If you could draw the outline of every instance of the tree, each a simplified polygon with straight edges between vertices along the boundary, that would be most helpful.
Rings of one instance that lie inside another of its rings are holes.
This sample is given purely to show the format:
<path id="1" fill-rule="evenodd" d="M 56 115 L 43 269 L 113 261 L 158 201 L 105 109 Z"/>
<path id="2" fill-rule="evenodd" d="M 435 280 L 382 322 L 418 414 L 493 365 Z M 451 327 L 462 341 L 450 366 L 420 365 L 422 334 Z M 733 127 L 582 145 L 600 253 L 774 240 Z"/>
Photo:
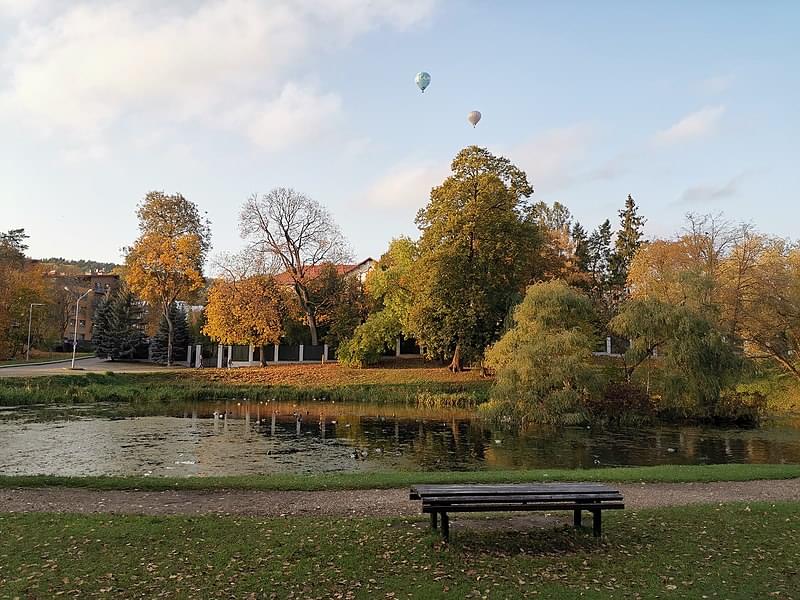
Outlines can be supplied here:
<path id="1" fill-rule="evenodd" d="M 0 358 L 13 358 L 24 351 L 27 340 L 27 325 L 29 316 L 30 302 L 45 303 L 48 297 L 48 288 L 49 282 L 45 279 L 42 267 L 25 256 L 27 234 L 22 229 L 14 229 L 0 235 Z"/>
<path id="2" fill-rule="evenodd" d="M 580 223 L 576 222 L 572 228 L 571 235 L 574 247 L 575 265 L 577 270 L 584 273 L 589 271 L 589 263 L 590 259 L 589 250 L 589 242 L 586 231 Z"/>
<path id="3" fill-rule="evenodd" d="M 600 226 L 593 231 L 589 237 L 587 244 L 588 258 L 588 269 L 592 279 L 593 287 L 597 290 L 604 290 L 608 281 L 609 275 L 609 267 L 612 254 L 611 245 L 612 232 L 610 222 L 607 218 Z"/>
<path id="4" fill-rule="evenodd" d="M 624 209 L 619 211 L 620 227 L 616 235 L 614 250 L 609 262 L 611 284 L 621 289 L 625 287 L 630 266 L 636 253 L 642 245 L 643 230 L 646 220 L 638 214 L 638 209 L 632 196 L 628 194 Z"/>
<path id="5" fill-rule="evenodd" d="M 417 246 L 419 254 L 413 269 L 414 300 L 409 312 L 409 330 L 425 348 L 429 356 L 451 359 L 451 370 L 459 371 L 465 360 L 478 360 L 486 347 L 498 337 L 505 316 L 517 295 L 534 276 L 533 267 L 542 243 L 539 228 L 531 217 L 527 199 L 533 192 L 525 174 L 506 158 L 494 156 L 483 148 L 471 146 L 459 152 L 451 164 L 452 173 L 443 183 L 432 190 L 429 204 L 418 212 L 416 222 L 422 234 Z"/>
<path id="6" fill-rule="evenodd" d="M 284 309 L 287 303 L 284 290 L 276 283 L 274 277 L 267 275 L 249 275 L 241 278 L 229 277 L 215 280 L 211 287 L 205 313 L 207 321 L 202 331 L 212 339 L 223 344 L 253 345 L 261 347 L 260 356 L 261 366 L 266 365 L 266 346 L 278 343 L 284 331 L 283 322 Z"/>
<path id="7" fill-rule="evenodd" d="M 513 311 L 513 326 L 486 352 L 486 364 L 497 372 L 496 382 L 491 394 L 491 400 L 484 410 L 495 417 L 506 418 L 519 422 L 523 426 L 532 422 L 551 424 L 574 424 L 584 420 L 584 405 L 589 396 L 595 393 L 598 387 L 591 361 L 595 338 L 592 325 L 592 308 L 590 299 L 584 294 L 560 281 L 530 285 L 523 301 Z"/>
<path id="8" fill-rule="evenodd" d="M 306 196 L 288 188 L 276 188 L 261 196 L 254 195 L 245 202 L 240 213 L 240 228 L 242 237 L 249 240 L 252 249 L 271 260 L 273 270 L 283 270 L 291 281 L 291 285 L 306 319 L 313 345 L 319 344 L 317 305 L 311 295 L 309 287 L 323 265 L 330 263 L 336 264 L 350 259 L 351 255 L 345 239 L 329 212 L 317 202 Z"/>
<path id="9" fill-rule="evenodd" d="M 676 306 L 654 298 L 640 300 L 636 299 L 627 302 L 620 313 L 610 323 L 613 332 L 630 340 L 631 345 L 624 358 L 625 379 L 630 382 L 637 369 L 652 360 L 657 352 L 663 382 L 663 393 L 674 402 L 698 407 L 705 416 L 714 416 L 723 390 L 735 382 L 742 367 L 741 359 L 734 347 L 711 321 L 701 313 L 685 306 Z"/>
<path id="10" fill-rule="evenodd" d="M 137 349 L 143 344 L 145 339 L 144 326 L 144 310 L 141 302 L 127 286 L 123 286 L 116 293 L 109 297 L 99 305 L 94 317 L 92 338 L 95 344 L 97 356 L 106 357 L 112 360 L 123 358 L 134 358 Z"/>
<path id="11" fill-rule="evenodd" d="M 418 255 L 417 244 L 406 236 L 392 240 L 388 249 L 379 260 L 377 266 L 368 275 L 366 281 L 367 303 L 372 310 L 364 321 L 350 335 L 343 339 L 337 352 L 337 359 L 344 365 L 362 367 L 378 362 L 386 347 L 394 343 L 400 334 L 412 335 L 409 323 L 410 310 L 413 303 L 414 285 L 414 268 Z"/>
<path id="12" fill-rule="evenodd" d="M 137 210 L 140 236 L 126 254 L 126 281 L 131 290 L 153 307 L 158 309 L 167 326 L 166 363 L 170 365 L 172 361 L 174 330 L 169 310 L 177 299 L 188 300 L 193 293 L 201 289 L 204 283 L 202 271 L 210 244 L 210 225 L 208 219 L 200 215 L 196 205 L 179 194 L 166 196 L 163 192 L 149 192 Z"/>
<path id="13" fill-rule="evenodd" d="M 155 363 L 170 364 L 173 357 L 179 360 L 185 360 L 190 341 L 187 314 L 176 302 L 170 306 L 167 317 L 162 315 L 156 333 L 150 338 L 150 356 Z"/>

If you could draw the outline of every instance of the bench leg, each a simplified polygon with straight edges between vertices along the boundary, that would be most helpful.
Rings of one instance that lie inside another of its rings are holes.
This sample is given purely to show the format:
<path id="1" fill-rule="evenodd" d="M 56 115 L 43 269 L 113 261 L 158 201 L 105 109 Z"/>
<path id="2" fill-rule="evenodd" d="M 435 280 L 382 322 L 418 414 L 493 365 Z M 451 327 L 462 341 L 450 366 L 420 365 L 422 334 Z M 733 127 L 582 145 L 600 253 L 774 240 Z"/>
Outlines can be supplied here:
<path id="1" fill-rule="evenodd" d="M 582 524 L 582 511 L 579 509 L 575 509 L 574 512 L 573 524 L 575 529 L 580 529 Z"/>
<path id="2" fill-rule="evenodd" d="M 602 532 L 601 531 L 601 510 L 597 509 L 592 511 L 593 515 L 593 533 L 594 537 L 600 537 Z"/>
<path id="3" fill-rule="evenodd" d="M 441 512 L 441 529 L 442 537 L 444 541 L 449 541 L 449 518 L 446 512 Z"/>
<path id="4" fill-rule="evenodd" d="M 430 515 L 431 528 L 433 529 L 437 529 L 438 525 L 437 512 L 432 512 Z"/>

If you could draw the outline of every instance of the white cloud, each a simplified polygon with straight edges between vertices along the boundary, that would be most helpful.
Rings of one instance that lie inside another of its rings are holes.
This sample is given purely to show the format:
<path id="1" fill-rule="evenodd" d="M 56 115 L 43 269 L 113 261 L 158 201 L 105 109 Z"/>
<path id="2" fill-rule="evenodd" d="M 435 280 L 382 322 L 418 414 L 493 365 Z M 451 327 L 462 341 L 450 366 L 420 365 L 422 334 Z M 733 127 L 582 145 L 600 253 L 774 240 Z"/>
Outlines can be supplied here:
<path id="1" fill-rule="evenodd" d="M 694 205 L 713 202 L 737 195 L 742 181 L 747 174 L 743 172 L 733 177 L 726 182 L 720 185 L 698 185 L 687 188 L 681 195 L 675 204 L 690 204 Z"/>
<path id="2" fill-rule="evenodd" d="M 0 49 L 0 113 L 33 124 L 43 133 L 62 133 L 92 143 L 127 117 L 145 115 L 151 120 L 171 122 L 189 120 L 213 126 L 221 115 L 251 112 L 255 121 L 242 124 L 244 133 L 269 149 L 273 142 L 263 143 L 265 136 L 277 131 L 287 138 L 288 132 L 276 125 L 276 119 L 285 117 L 297 125 L 304 110 L 339 112 L 341 102 L 333 92 L 313 92 L 289 81 L 289 72 L 306 67 L 308 59 L 319 52 L 347 44 L 353 37 L 383 26 L 402 30 L 430 17 L 436 0 L 414 0 L 400 4 L 390 0 L 270 0 L 206 0 L 198 4 L 157 3 L 138 0 L 93 3 L 85 0 L 66 4 L 63 11 L 20 22 L 9 42 Z M 9 6 L 26 4 L 21 0 L 0 0 Z M 286 103 L 297 99 L 302 105 L 293 111 Z M 264 96 L 274 99 L 254 109 Z M 300 137 L 306 139 L 310 128 L 304 128 Z M 180 12 L 176 6 L 192 7 Z"/>
<path id="3" fill-rule="evenodd" d="M 245 132 L 255 144 L 269 151 L 275 151 L 290 147 L 308 140 L 318 138 L 327 131 L 331 130 L 341 115 L 341 98 L 335 93 L 319 94 L 311 87 L 302 87 L 289 82 L 276 98 L 263 104 L 254 104 L 238 107 L 226 120 Z"/>
<path id="4" fill-rule="evenodd" d="M 549 192 L 580 182 L 612 178 L 618 174 L 620 168 L 615 164 L 608 163 L 598 168 L 581 170 L 580 165 L 585 157 L 595 133 L 589 125 L 579 124 L 548 131 L 526 142 L 507 148 L 490 149 L 493 153 L 504 155 L 527 173 L 530 182 L 538 194 L 542 191 Z M 431 188 L 441 183 L 449 174 L 451 157 L 428 161 L 407 161 L 394 167 L 372 184 L 366 194 L 366 204 L 384 208 L 419 208 L 429 200 Z"/>
<path id="5" fill-rule="evenodd" d="M 707 136 L 715 131 L 721 118 L 725 111 L 725 107 L 722 105 L 711 107 L 706 107 L 699 110 L 686 116 L 670 127 L 655 134 L 654 141 L 658 144 L 671 144 L 693 139 Z"/>
<path id="6" fill-rule="evenodd" d="M 373 183 L 367 191 L 365 197 L 366 203 L 372 206 L 389 209 L 398 209 L 419 208 L 425 205 L 429 199 L 432 188 L 442 183 L 449 173 L 448 164 L 443 162 L 419 162 L 399 165 L 392 169 Z"/>
<path id="7" fill-rule="evenodd" d="M 526 172 L 531 183 L 536 190 L 543 189 L 550 191 L 566 187 L 576 180 L 577 165 L 583 160 L 595 134 L 590 125 L 578 124 L 572 126 L 551 130 L 527 142 L 510 149 L 507 156 L 516 164 Z"/>

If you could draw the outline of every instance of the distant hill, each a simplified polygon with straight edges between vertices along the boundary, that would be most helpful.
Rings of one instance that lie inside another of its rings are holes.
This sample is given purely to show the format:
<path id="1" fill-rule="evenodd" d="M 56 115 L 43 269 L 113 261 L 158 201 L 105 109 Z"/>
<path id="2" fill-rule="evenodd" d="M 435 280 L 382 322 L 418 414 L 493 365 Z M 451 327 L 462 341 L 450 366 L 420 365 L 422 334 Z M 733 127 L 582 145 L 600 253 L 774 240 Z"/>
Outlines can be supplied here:
<path id="1" fill-rule="evenodd" d="M 40 263 L 46 265 L 51 269 L 59 272 L 79 274 L 77 273 L 98 272 L 110 273 L 112 270 L 120 265 L 108 262 L 101 262 L 90 260 L 70 260 L 59 257 L 48 258 L 40 259 Z"/>

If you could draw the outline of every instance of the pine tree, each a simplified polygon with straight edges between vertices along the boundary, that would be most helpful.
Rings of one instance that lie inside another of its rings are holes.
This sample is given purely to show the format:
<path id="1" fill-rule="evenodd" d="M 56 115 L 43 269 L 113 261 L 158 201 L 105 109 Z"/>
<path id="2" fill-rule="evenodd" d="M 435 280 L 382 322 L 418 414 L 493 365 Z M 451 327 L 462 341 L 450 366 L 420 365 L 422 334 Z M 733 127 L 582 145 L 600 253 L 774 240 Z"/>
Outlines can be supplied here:
<path id="1" fill-rule="evenodd" d="M 113 353 L 112 342 L 112 337 L 110 329 L 110 314 L 112 307 L 112 297 L 107 297 L 98 305 L 93 319 L 92 330 L 92 340 L 95 345 L 95 352 L 97 357 L 104 358 L 111 358 Z"/>
<path id="2" fill-rule="evenodd" d="M 170 306 L 169 314 L 173 327 L 173 353 L 172 360 L 185 360 L 187 348 L 190 341 L 189 331 L 186 312 L 175 303 Z M 167 364 L 169 329 L 169 324 L 166 317 L 162 316 L 157 331 L 150 339 L 151 358 L 155 363 Z"/>
<path id="3" fill-rule="evenodd" d="M 624 290 L 631 263 L 637 251 L 642 246 L 643 228 L 646 221 L 639 213 L 633 197 L 629 194 L 626 200 L 624 209 L 619 211 L 620 227 L 616 236 L 614 252 L 610 261 L 610 278 L 612 285 Z"/>
<path id="4" fill-rule="evenodd" d="M 144 341 L 144 312 L 142 303 L 127 286 L 123 286 L 112 299 L 108 320 L 113 339 L 110 344 L 112 351 L 111 358 L 133 358 L 136 350 Z"/>
<path id="5" fill-rule="evenodd" d="M 578 271 L 584 272 L 588 272 L 590 259 L 589 250 L 589 241 L 584 228 L 578 221 L 572 227 L 571 235 L 574 247 L 575 266 Z"/>
<path id="6" fill-rule="evenodd" d="M 609 278 L 609 265 L 612 255 L 611 244 L 612 232 L 610 222 L 607 218 L 598 228 L 593 231 L 588 240 L 587 246 L 588 252 L 588 270 L 592 277 L 594 288 L 605 288 Z"/>
<path id="7" fill-rule="evenodd" d="M 123 287 L 115 295 L 107 297 L 99 306 L 95 314 L 93 325 L 93 342 L 95 343 L 97 356 L 111 359 L 132 358 L 137 347 L 141 345 L 144 339 L 143 324 L 143 311 L 141 303 L 128 287 Z"/>

